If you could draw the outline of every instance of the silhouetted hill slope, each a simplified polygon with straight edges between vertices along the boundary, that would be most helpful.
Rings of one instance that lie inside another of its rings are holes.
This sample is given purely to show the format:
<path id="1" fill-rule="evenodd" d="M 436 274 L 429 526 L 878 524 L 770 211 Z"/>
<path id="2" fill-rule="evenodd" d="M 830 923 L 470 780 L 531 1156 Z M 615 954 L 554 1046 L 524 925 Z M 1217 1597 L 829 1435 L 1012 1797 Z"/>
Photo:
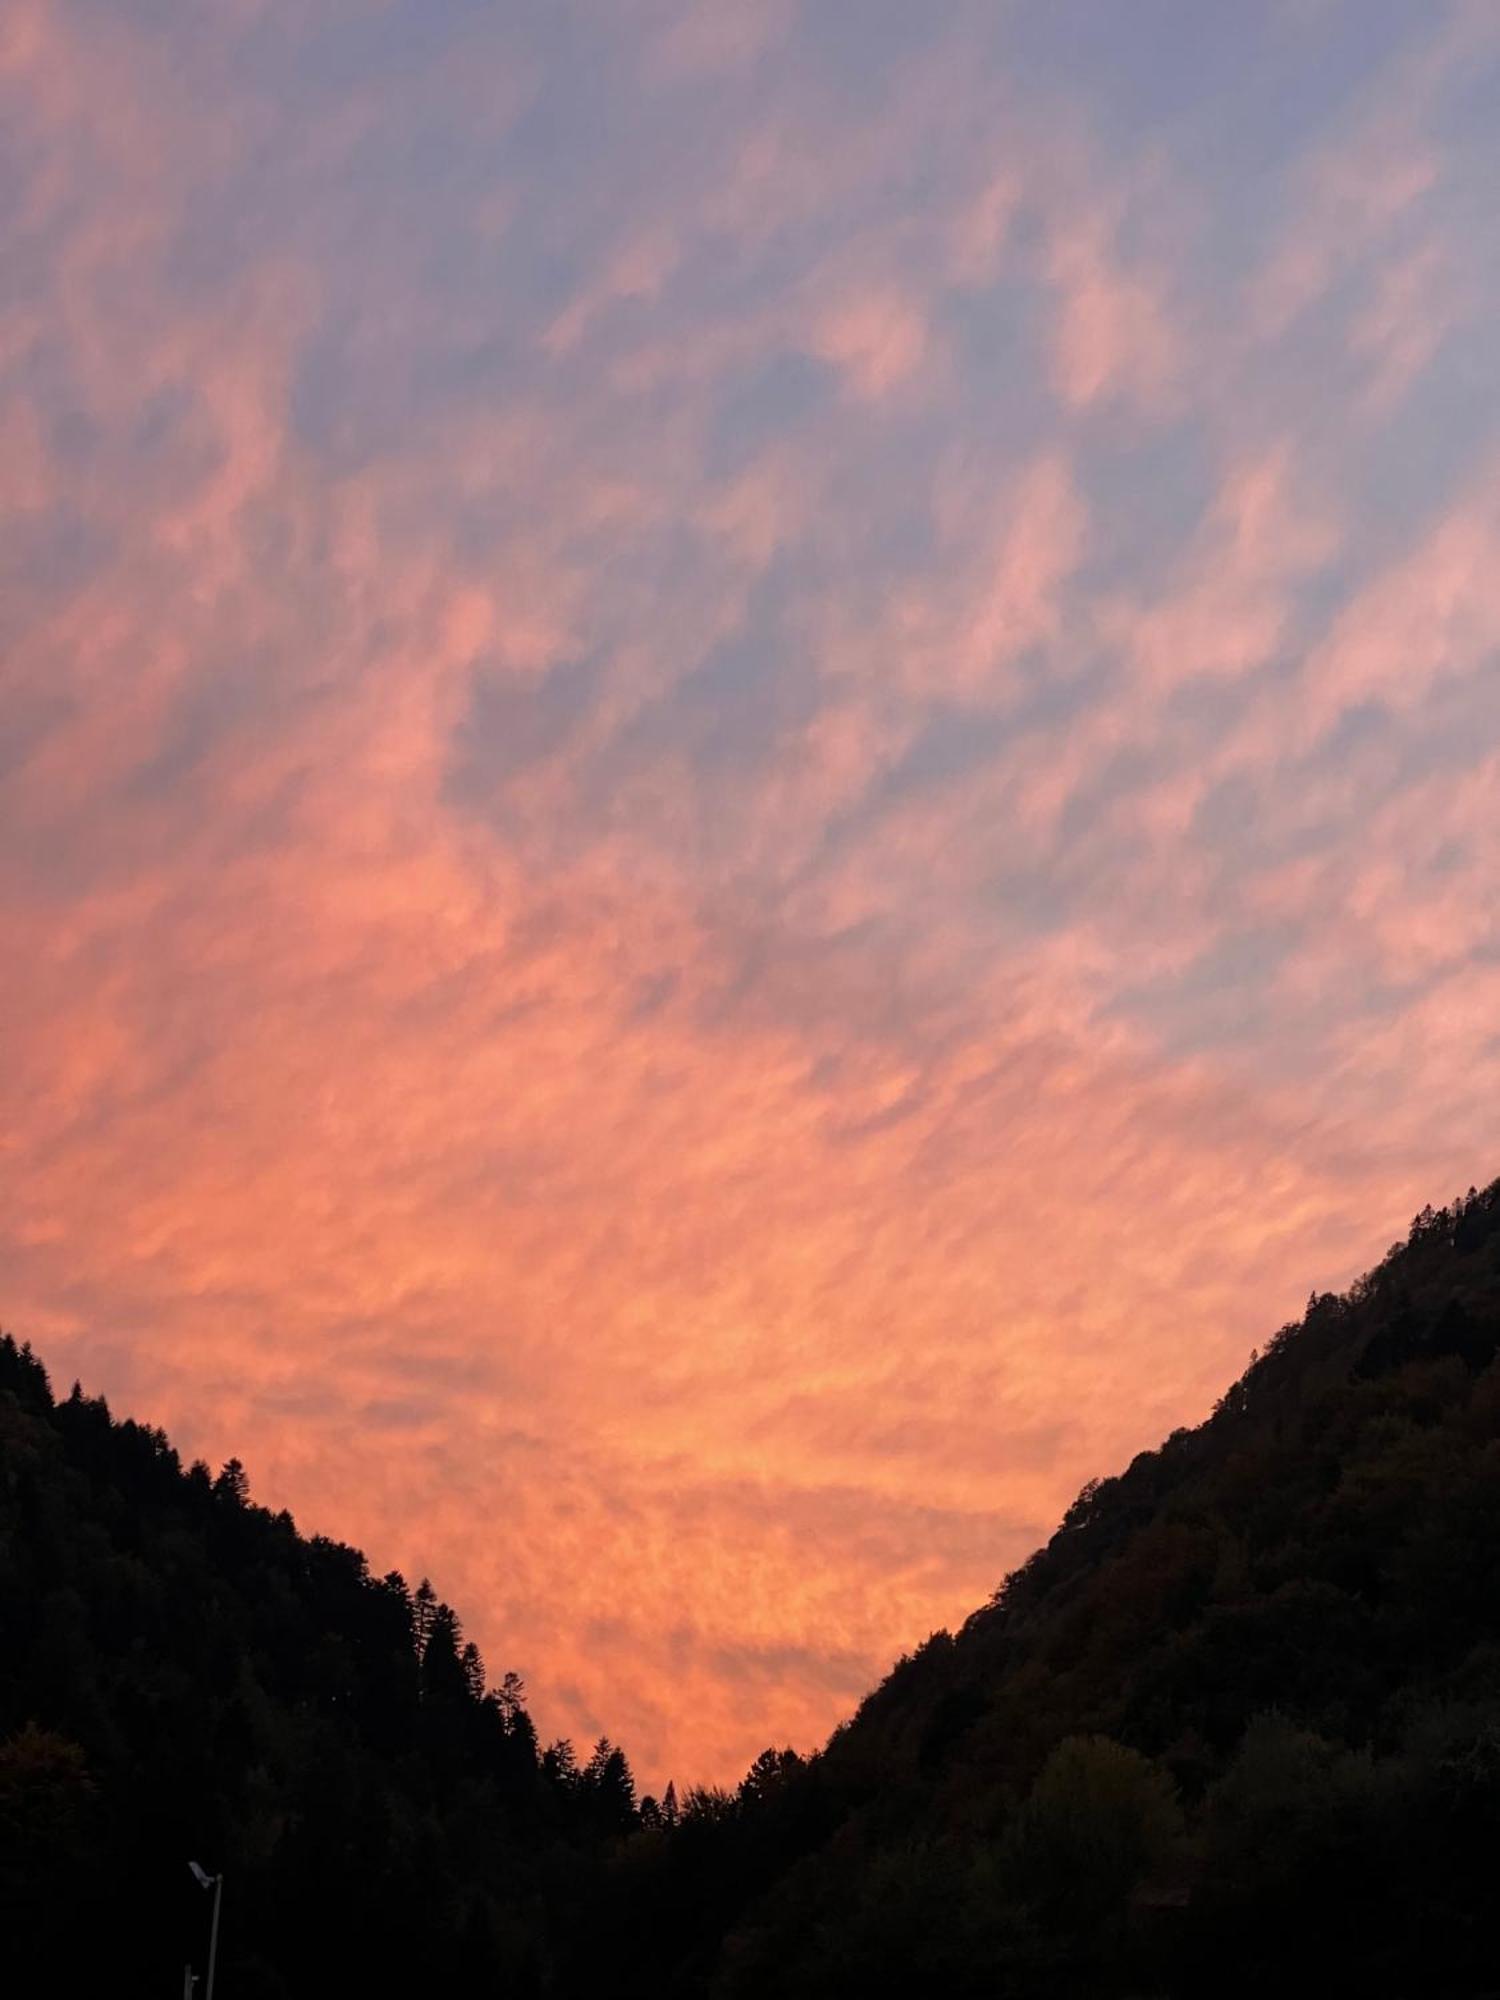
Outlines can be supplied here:
<path id="1" fill-rule="evenodd" d="M 658 1961 L 634 1989 L 734 1996 L 1259 1993 L 1271 1982 L 1296 1994 L 1500 1994 L 1500 1184 L 1416 1221 L 1410 1239 L 1344 1297 L 1314 1297 L 1301 1324 L 1281 1330 L 1205 1423 L 1084 1489 L 1056 1533 L 956 1635 L 938 1634 L 900 1664 L 816 1759 L 764 1759 L 740 1796 L 699 1800 L 665 1850 L 658 1907 L 634 1893 L 642 1958 L 661 1934 L 684 1940 L 675 1969 Z M 699 1907 L 724 1937 L 692 1932 Z"/>
<path id="2" fill-rule="evenodd" d="M 77 1393 L 58 1403 L 30 1351 L 0 1337 L 0 1937 L 5 1990 L 19 1995 L 180 1994 L 185 1961 L 205 1966 L 209 1904 L 187 1873 L 190 1858 L 227 1878 L 218 1986 L 224 1996 L 549 1991 L 605 1853 L 637 1820 L 624 1757 L 605 1743 L 579 1771 L 566 1744 L 541 1753 L 514 1676 L 487 1693 L 482 1662 L 449 1608 L 397 1576 L 373 1577 L 357 1550 L 298 1534 L 291 1519 L 249 1504 L 240 1466 L 184 1468 L 160 1431 L 112 1419 L 104 1403 Z"/>
<path id="3" fill-rule="evenodd" d="M 228 1872 L 222 1998 L 414 1992 L 703 2000 L 1249 1994 L 1500 1996 L 1500 1184 L 1418 1222 L 1375 1273 L 1278 1334 L 1207 1421 L 1082 1492 L 1057 1532 L 956 1635 L 937 1634 L 895 1670 L 815 1757 L 767 1750 L 737 1790 L 636 1806 L 628 1766 L 606 1742 L 580 1772 L 565 1745 L 540 1753 L 516 1683 L 492 1690 L 448 1607 L 247 1501 L 240 1469 L 183 1468 L 165 1438 L 76 1393 L 59 1404 L 30 1352 L 0 1339 L 0 1938 L 16 1992 L 179 1992 L 183 1959 L 202 1961 L 206 1905 L 185 1871 L 190 1856 Z"/>

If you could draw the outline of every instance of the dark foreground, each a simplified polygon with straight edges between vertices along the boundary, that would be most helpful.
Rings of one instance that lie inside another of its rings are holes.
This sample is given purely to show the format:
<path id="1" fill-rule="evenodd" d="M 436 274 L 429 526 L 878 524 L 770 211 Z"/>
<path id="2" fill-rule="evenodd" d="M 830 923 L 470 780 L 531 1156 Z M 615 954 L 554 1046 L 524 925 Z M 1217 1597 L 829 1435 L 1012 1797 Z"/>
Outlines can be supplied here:
<path id="1" fill-rule="evenodd" d="M 518 1682 L 490 1682 L 449 1607 L 248 1501 L 240 1468 L 183 1467 L 166 1438 L 77 1393 L 58 1401 L 30 1351 L 0 1340 L 0 1938 L 9 1993 L 180 1994 L 184 1960 L 205 1963 L 209 1899 L 188 1874 L 189 1857 L 226 1876 L 218 2000 L 365 1994 L 676 1996 L 1099 1996 L 1500 1994 L 1500 1185 L 1422 1218 L 1376 1273 L 1278 1334 L 1210 1418 L 1080 1495 L 1058 1532 L 956 1635 L 938 1634 L 900 1664 L 817 1756 L 767 1750 L 735 1792 L 641 1801 L 619 1748 L 539 1747 Z"/>

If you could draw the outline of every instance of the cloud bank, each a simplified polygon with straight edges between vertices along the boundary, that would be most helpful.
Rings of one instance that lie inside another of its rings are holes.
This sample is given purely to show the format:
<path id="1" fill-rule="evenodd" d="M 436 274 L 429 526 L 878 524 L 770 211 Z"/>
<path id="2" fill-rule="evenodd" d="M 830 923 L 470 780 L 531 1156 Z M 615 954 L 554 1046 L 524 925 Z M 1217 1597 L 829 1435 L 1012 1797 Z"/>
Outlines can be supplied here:
<path id="1" fill-rule="evenodd" d="M 936 9 L 235 0 L 169 26 L 152 0 L 13 0 L 0 27 L 0 914 L 0 1227 L 6 1320 L 54 1360 L 211 1458 L 244 1456 L 258 1496 L 437 1583 L 500 1669 L 527 1673 L 544 1730 L 621 1736 L 651 1781 L 734 1776 L 768 1740 L 816 1741 L 903 1647 L 966 1614 L 1041 1537 L 1080 1482 L 1197 1415 L 1309 1286 L 1348 1279 L 1424 1201 L 1491 1177 L 1500 1070 L 1500 405 L 1492 334 L 1500 272 L 1479 216 L 1496 171 L 1500 34 L 1487 7 L 1150 8 Z"/>

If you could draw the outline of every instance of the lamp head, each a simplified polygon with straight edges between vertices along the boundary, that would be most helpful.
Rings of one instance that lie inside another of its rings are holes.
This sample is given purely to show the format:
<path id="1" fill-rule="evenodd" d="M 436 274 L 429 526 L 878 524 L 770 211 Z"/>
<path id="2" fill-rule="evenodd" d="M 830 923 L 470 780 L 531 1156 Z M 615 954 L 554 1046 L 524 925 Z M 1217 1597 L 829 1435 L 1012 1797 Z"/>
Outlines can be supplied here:
<path id="1" fill-rule="evenodd" d="M 200 1887 L 205 1890 L 213 1887 L 217 1878 L 205 1871 L 195 1859 L 188 1864 L 194 1879 Z"/>

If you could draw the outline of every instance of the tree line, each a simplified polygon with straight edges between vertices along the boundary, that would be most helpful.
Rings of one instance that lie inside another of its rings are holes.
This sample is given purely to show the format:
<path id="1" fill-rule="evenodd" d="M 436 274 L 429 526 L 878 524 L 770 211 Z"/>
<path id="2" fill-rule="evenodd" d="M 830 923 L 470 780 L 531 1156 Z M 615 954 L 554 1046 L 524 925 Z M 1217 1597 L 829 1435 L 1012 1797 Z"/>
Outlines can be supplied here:
<path id="1" fill-rule="evenodd" d="M 1376 1271 L 1274 1335 L 1204 1422 L 1083 1489 L 1053 1536 L 956 1633 L 938 1632 L 903 1659 L 820 1751 L 767 1748 L 737 1785 L 640 1799 L 623 1749 L 539 1743 L 515 1674 L 493 1680 L 451 1606 L 251 1502 L 241 1466 L 183 1465 L 165 1437 L 78 1391 L 58 1400 L 30 1349 L 0 1338 L 0 1922 L 18 1991 L 173 1992 L 205 1917 L 184 1862 L 194 1854 L 234 1884 L 220 1976 L 225 1997 L 419 1990 L 631 2000 L 839 2000 L 839 1996 L 1164 1996 L 1302 1991 L 1471 1996 L 1500 1992 L 1492 1885 L 1500 1829 L 1500 1184 L 1420 1216 Z"/>

